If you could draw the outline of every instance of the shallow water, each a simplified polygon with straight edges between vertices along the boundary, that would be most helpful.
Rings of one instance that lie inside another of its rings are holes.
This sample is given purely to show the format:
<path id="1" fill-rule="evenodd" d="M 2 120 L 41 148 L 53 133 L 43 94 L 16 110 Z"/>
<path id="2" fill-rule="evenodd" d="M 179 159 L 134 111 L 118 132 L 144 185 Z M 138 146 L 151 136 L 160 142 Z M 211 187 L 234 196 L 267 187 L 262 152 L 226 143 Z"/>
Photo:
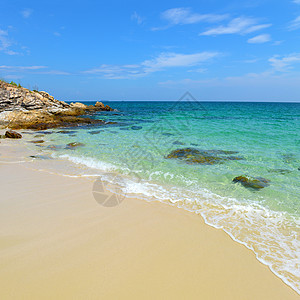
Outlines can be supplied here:
<path id="1" fill-rule="evenodd" d="M 97 170 L 109 181 L 109 172 L 113 171 L 125 175 L 120 184 L 124 194 L 142 197 L 148 200 L 158 200 L 170 203 L 201 214 L 208 224 L 223 229 L 235 239 L 254 251 L 258 259 L 266 264 L 288 284 L 299 292 L 300 288 L 300 198 L 299 171 L 300 163 L 300 104 L 284 103 L 212 103 L 192 101 L 179 102 L 114 102 L 108 103 L 119 112 L 100 112 L 92 117 L 117 122 L 115 125 L 71 128 L 69 133 L 51 130 L 52 134 L 43 136 L 46 141 L 40 148 L 42 152 L 50 152 L 53 157 L 69 160 L 81 166 L 78 175 L 97 174 Z M 229 156 L 237 156 L 242 160 L 227 160 L 214 164 L 190 164 L 183 160 L 165 158 L 172 150 L 190 148 L 201 150 L 218 157 L 226 156 L 223 151 L 236 151 Z M 232 183 L 233 178 L 240 175 L 248 175 L 254 177 L 262 177 L 270 180 L 270 185 L 260 190 L 248 189 L 238 183 Z M 65 148 L 67 143 L 79 142 L 85 145 L 71 149 Z M 64 170 L 67 174 L 71 170 Z"/>

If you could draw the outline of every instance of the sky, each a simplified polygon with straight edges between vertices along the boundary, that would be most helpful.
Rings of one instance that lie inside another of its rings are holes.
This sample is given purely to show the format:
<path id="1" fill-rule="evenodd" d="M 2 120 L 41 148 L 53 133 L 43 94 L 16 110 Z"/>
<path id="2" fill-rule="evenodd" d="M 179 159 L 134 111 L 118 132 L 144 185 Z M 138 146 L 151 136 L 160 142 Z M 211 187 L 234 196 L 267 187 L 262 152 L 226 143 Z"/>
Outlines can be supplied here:
<path id="1" fill-rule="evenodd" d="M 115 1 L 75 1 L 47 1 L 17 1 L 0 1 L 0 78 L 9 81 L 13 81 L 31 89 L 45 90 L 60 100 L 177 100 L 188 90 L 197 100 L 214 101 L 265 101 L 300 102 L 300 0 L 265 0 L 237 1 L 233 0 L 187 1 Z"/>

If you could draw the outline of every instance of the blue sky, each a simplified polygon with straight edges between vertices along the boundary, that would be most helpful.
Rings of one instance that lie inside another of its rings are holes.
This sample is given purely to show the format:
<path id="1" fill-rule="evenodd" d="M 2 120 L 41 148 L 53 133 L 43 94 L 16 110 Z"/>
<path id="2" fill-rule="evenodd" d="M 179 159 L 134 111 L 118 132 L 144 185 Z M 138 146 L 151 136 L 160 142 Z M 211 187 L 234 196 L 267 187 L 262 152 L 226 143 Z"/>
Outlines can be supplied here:
<path id="1" fill-rule="evenodd" d="M 191 92 L 196 99 L 203 100 L 300 101 L 300 0 L 205 1 L 75 1 L 15 1 L 11 0 L 0 3 L 0 78 L 12 80 L 32 89 L 46 90 L 58 99 L 67 100 L 177 100 L 186 91 Z"/>

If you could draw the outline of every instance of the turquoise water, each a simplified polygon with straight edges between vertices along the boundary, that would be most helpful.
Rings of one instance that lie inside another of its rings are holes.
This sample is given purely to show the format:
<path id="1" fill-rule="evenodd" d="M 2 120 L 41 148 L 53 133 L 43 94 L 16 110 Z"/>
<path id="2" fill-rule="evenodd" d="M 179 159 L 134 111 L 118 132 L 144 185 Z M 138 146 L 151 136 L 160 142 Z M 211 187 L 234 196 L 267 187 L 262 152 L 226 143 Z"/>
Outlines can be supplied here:
<path id="1" fill-rule="evenodd" d="M 124 175 L 125 180 L 121 183 L 123 193 L 132 196 L 137 196 L 150 200 L 158 200 L 182 207 L 202 215 L 208 224 L 226 231 L 233 238 L 254 251 L 258 259 L 268 265 L 274 273 L 299 292 L 300 288 L 300 229 L 300 187 L 299 183 L 300 169 L 300 104 L 290 103 L 217 103 L 191 101 L 170 102 L 117 102 L 105 103 L 117 109 L 117 112 L 100 112 L 92 117 L 117 122 L 112 125 L 75 128 L 69 129 L 70 133 L 58 133 L 59 130 L 53 130 L 46 145 L 61 146 L 51 155 L 69 160 L 89 170 L 106 172 L 114 171 Z M 228 160 L 213 165 L 189 164 L 182 160 L 166 159 L 171 150 L 189 148 L 205 150 L 220 156 L 217 150 L 234 151 L 239 160 Z M 270 180 L 269 186 L 259 190 L 248 189 L 241 185 L 232 183 L 232 179 L 240 175 L 248 175 L 254 177 L 262 177 Z M 72 150 L 64 148 L 65 144 L 77 141 L 86 145 Z"/>

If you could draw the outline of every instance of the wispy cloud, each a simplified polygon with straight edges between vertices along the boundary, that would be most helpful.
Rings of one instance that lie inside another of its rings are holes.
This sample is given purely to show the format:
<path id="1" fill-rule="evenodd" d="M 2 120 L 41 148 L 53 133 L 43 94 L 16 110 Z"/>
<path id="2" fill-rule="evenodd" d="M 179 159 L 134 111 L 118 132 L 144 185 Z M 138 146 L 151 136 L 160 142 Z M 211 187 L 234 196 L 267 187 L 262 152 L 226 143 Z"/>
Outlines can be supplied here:
<path id="1" fill-rule="evenodd" d="M 38 74 L 57 75 L 72 75 L 71 73 L 63 71 L 57 70 L 51 70 L 46 66 L 32 65 L 34 66 L 16 66 L 4 65 L 0 65 L 0 71 L 2 71 L 3 72 L 5 77 L 8 78 L 14 76 L 19 76 L 20 78 L 20 74 L 25 74 L 31 73 Z M 12 73 L 16 73 L 12 75 L 11 76 Z"/>
<path id="2" fill-rule="evenodd" d="M 27 9 L 23 9 L 21 12 L 22 17 L 23 15 L 23 18 L 28 18 L 32 15 L 33 11 L 32 9 L 26 8 Z"/>
<path id="3" fill-rule="evenodd" d="M 258 24 L 257 20 L 252 18 L 243 17 L 239 17 L 232 20 L 226 25 L 222 25 L 208 30 L 201 33 L 199 34 L 207 36 L 212 35 L 233 34 L 241 34 L 241 35 L 250 33 L 270 27 L 273 24 Z"/>
<path id="4" fill-rule="evenodd" d="M 299 4 L 300 4 L 300 0 L 293 0 L 294 3 Z"/>
<path id="5" fill-rule="evenodd" d="M 4 52 L 6 54 L 10 55 L 14 55 L 18 54 L 18 53 L 10 49 L 10 48 L 12 44 L 9 38 L 8 33 L 9 32 L 0 29 L 0 51 Z"/>
<path id="6" fill-rule="evenodd" d="M 110 79 L 118 79 L 133 78 L 142 77 L 152 73 L 164 70 L 168 68 L 183 67 L 189 67 L 198 66 L 207 61 L 219 55 L 219 52 L 202 52 L 198 53 L 190 54 L 166 53 L 161 53 L 156 57 L 152 59 L 146 60 L 139 64 L 129 65 L 102 65 L 98 68 L 96 68 L 89 70 L 83 72 L 89 74 L 96 74 L 100 75 L 105 78 Z"/>
<path id="7" fill-rule="evenodd" d="M 182 7 L 180 8 L 175 8 L 169 9 L 161 13 L 161 19 L 168 22 L 167 26 L 161 27 L 156 27 L 151 29 L 155 30 L 159 30 L 166 29 L 172 26 L 177 25 L 193 24 L 201 22 L 206 22 L 213 23 L 221 21 L 229 17 L 228 16 L 227 14 L 205 14 L 193 13 L 191 9 Z"/>
<path id="8" fill-rule="evenodd" d="M 300 53 L 294 53 L 292 54 L 291 54 L 284 56 L 275 55 L 268 60 L 275 71 L 284 72 L 286 72 L 292 69 L 293 67 L 292 65 L 300 62 Z"/>
<path id="9" fill-rule="evenodd" d="M 300 28 L 300 16 L 296 17 L 293 21 L 291 21 L 288 27 L 289 30 L 296 30 Z"/>
<path id="10" fill-rule="evenodd" d="M 12 71 L 29 70 L 37 70 L 47 68 L 46 66 L 12 66 L 4 65 L 0 65 L 0 69 L 5 70 L 3 69 Z"/>
<path id="11" fill-rule="evenodd" d="M 144 22 L 144 18 L 141 16 L 135 11 L 131 16 L 131 20 L 132 20 L 136 21 L 138 25 L 140 25 Z"/>
<path id="12" fill-rule="evenodd" d="M 252 38 L 248 39 L 247 43 L 258 44 L 265 43 L 271 41 L 271 36 L 268 34 L 260 34 L 262 35 L 258 35 Z"/>
<path id="13" fill-rule="evenodd" d="M 216 52 L 200 52 L 202 53 L 188 54 L 165 53 L 161 54 L 157 57 L 153 59 L 144 61 L 142 65 L 147 73 L 153 72 L 161 70 L 165 68 L 174 67 L 186 67 L 195 66 L 212 58 L 219 54 Z"/>

